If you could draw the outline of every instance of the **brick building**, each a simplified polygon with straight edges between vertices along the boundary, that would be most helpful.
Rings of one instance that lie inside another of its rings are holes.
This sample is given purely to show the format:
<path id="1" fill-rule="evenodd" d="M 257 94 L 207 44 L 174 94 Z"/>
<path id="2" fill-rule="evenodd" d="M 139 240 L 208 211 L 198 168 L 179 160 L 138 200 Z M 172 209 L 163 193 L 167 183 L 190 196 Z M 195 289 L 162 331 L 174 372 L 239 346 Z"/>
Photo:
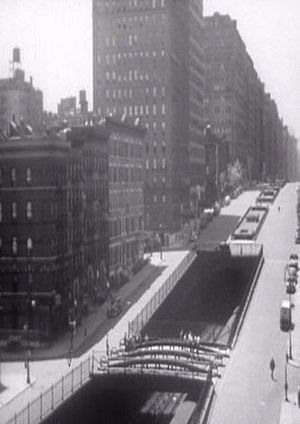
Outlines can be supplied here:
<path id="1" fill-rule="evenodd" d="M 148 140 L 145 147 L 145 228 L 156 230 L 161 224 L 167 229 L 175 230 L 180 224 L 180 212 L 183 206 L 190 203 L 190 187 L 203 184 L 204 168 L 204 150 L 199 141 L 202 125 L 201 113 L 203 104 L 202 1 L 190 0 L 182 2 L 170 0 L 120 1 L 94 0 L 93 5 L 94 110 L 102 116 L 114 115 L 119 116 L 126 115 L 130 118 L 142 117 L 148 131 Z M 191 156 L 194 160 L 192 168 L 190 164 Z"/>
<path id="2" fill-rule="evenodd" d="M 0 129 L 4 132 L 8 132 L 10 122 L 14 119 L 19 124 L 22 120 L 27 124 L 31 126 L 35 132 L 39 132 L 42 127 L 43 103 L 43 96 L 41 91 L 33 87 L 33 82 L 31 77 L 29 82 L 25 81 L 25 75 L 24 71 L 20 69 L 16 69 L 14 72 L 13 78 L 0 79 Z"/>
<path id="3" fill-rule="evenodd" d="M 70 320 L 80 322 L 81 315 L 87 312 L 90 306 L 94 307 L 106 297 L 108 269 L 108 134 L 101 128 L 83 127 L 75 129 L 63 137 L 14 137 L 0 144 L 0 300 L 0 326 L 1 344 L 6 344 L 12 341 L 37 345 L 50 339 L 63 329 L 68 328 Z"/>
<path id="4" fill-rule="evenodd" d="M 142 232 L 144 228 L 144 170 L 143 166 L 144 162 L 144 151 L 146 130 L 139 125 L 135 125 L 127 120 L 122 121 L 111 118 L 106 118 L 105 127 L 109 134 L 109 208 L 110 230 L 110 280 L 113 286 L 117 288 L 128 277 L 128 273 L 132 267 L 142 256 Z"/>

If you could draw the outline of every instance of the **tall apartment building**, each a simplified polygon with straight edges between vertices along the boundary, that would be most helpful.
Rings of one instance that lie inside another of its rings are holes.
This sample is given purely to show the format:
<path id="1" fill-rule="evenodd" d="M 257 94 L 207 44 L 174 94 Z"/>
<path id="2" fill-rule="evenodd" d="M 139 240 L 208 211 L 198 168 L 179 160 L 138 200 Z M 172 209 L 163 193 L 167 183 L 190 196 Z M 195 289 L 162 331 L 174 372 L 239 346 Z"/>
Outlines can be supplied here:
<path id="1" fill-rule="evenodd" d="M 25 74 L 23 70 L 19 69 L 15 69 L 14 73 L 12 78 L 0 79 L 0 129 L 4 132 L 8 132 L 10 122 L 14 119 L 18 125 L 22 120 L 29 125 L 37 132 L 41 130 L 42 125 L 43 103 L 43 96 L 41 91 L 33 87 L 33 82 L 31 77 L 29 82 L 25 81 Z"/>
<path id="2" fill-rule="evenodd" d="M 89 306 L 94 307 L 106 298 L 109 261 L 108 238 L 108 135 L 103 128 L 81 127 L 73 130 L 63 140 L 59 137 L 18 137 L 10 138 L 4 143 L 0 143 L 0 334 L 2 346 L 12 342 L 35 345 L 48 341 L 72 321 L 79 321 L 82 314 L 88 311 Z"/>
<path id="3" fill-rule="evenodd" d="M 229 142 L 231 160 L 240 159 L 249 179 L 254 179 L 260 171 L 257 167 L 257 161 L 261 144 L 263 129 L 263 87 L 254 68 L 253 63 L 246 50 L 245 45 L 237 29 L 236 21 L 231 19 L 228 15 L 215 14 L 204 18 L 205 36 L 205 61 L 206 65 L 205 80 L 205 117 L 215 133 L 221 136 Z"/>
<path id="4" fill-rule="evenodd" d="M 127 120 L 122 121 L 114 118 L 106 118 L 105 127 L 109 134 L 109 211 L 110 233 L 110 282 L 113 287 L 118 288 L 128 277 L 128 272 L 132 267 L 142 256 L 142 232 L 144 228 L 144 148 L 145 144 L 144 140 L 146 132 L 140 125 L 135 125 Z"/>
<path id="5" fill-rule="evenodd" d="M 115 115 L 120 117 L 125 114 L 130 118 L 142 117 L 148 132 L 148 141 L 145 147 L 145 228 L 156 229 L 162 225 L 167 229 L 176 229 L 180 224 L 180 212 L 185 205 L 189 205 L 191 185 L 201 185 L 201 170 L 204 166 L 204 150 L 197 138 L 204 124 L 201 119 L 203 95 L 202 0 L 175 1 L 171 0 L 118 0 L 93 0 L 94 110 L 103 116 Z M 189 167 L 192 156 L 194 167 Z"/>

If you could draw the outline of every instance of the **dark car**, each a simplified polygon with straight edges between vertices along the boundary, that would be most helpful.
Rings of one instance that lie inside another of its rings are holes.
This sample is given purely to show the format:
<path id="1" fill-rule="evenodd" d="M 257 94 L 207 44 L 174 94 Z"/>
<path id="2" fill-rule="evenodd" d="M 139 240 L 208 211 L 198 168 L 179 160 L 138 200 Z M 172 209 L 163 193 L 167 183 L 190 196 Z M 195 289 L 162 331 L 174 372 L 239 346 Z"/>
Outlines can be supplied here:
<path id="1" fill-rule="evenodd" d="M 286 293 L 289 294 L 294 294 L 296 292 L 296 288 L 294 283 L 290 282 L 286 284 Z"/>

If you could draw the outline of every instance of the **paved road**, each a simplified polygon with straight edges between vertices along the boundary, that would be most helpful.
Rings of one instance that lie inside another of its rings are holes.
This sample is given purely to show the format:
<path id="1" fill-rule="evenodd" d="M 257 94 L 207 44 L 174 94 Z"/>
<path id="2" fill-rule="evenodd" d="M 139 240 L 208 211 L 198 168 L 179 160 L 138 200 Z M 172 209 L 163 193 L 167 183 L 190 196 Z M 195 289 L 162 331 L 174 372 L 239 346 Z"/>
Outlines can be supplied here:
<path id="1" fill-rule="evenodd" d="M 287 334 L 280 331 L 279 324 L 279 312 L 282 299 L 286 296 L 283 283 L 284 267 L 291 252 L 300 250 L 294 243 L 294 237 L 296 225 L 296 197 L 295 184 L 288 184 L 280 193 L 274 205 L 271 206 L 270 211 L 257 241 L 264 244 L 265 262 L 237 344 L 217 389 L 217 398 L 211 417 L 210 424 L 273 424 L 279 422 L 284 383 L 284 367 L 287 342 Z M 269 361 L 273 354 L 276 364 L 275 381 L 270 380 Z M 294 373 L 289 385 L 294 385 L 299 376 Z M 277 208 L 280 203 L 281 209 L 279 213 Z"/>

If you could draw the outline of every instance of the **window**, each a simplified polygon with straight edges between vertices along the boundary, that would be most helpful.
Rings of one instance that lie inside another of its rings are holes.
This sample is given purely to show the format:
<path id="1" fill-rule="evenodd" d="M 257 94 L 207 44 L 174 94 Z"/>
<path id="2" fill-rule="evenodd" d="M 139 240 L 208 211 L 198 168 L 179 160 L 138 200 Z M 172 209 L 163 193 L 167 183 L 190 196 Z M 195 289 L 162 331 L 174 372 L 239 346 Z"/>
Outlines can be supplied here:
<path id="1" fill-rule="evenodd" d="M 32 239 L 29 237 L 27 240 L 27 248 L 28 254 L 31 254 L 32 253 L 33 245 Z"/>
<path id="2" fill-rule="evenodd" d="M 153 162 L 153 169 L 156 170 L 157 168 L 157 161 L 154 157 Z"/>
<path id="3" fill-rule="evenodd" d="M 17 204 L 16 202 L 12 202 L 11 206 L 11 210 L 12 218 L 15 219 L 17 218 Z"/>
<path id="4" fill-rule="evenodd" d="M 11 170 L 11 179 L 13 186 L 16 182 L 16 170 L 17 169 L 13 168 Z"/>
<path id="5" fill-rule="evenodd" d="M 153 97 L 156 97 L 157 93 L 157 89 L 155 85 L 153 88 Z"/>
<path id="6" fill-rule="evenodd" d="M 166 201 L 166 196 L 164 193 L 162 196 L 162 202 L 165 203 Z"/>
<path id="7" fill-rule="evenodd" d="M 32 217 L 32 202 L 30 201 L 29 200 L 26 204 L 26 215 L 27 219 L 31 219 Z"/>
<path id="8" fill-rule="evenodd" d="M 29 184 L 31 183 L 31 168 L 26 168 L 26 183 Z"/>
<path id="9" fill-rule="evenodd" d="M 12 252 L 15 256 L 16 255 L 18 250 L 17 239 L 18 238 L 14 237 L 12 239 Z"/>
<path id="10" fill-rule="evenodd" d="M 2 183 L 2 169 L 0 169 L 0 186 Z"/>
<path id="11" fill-rule="evenodd" d="M 165 169 L 166 167 L 166 161 L 164 157 L 162 160 L 162 169 Z"/>
<path id="12" fill-rule="evenodd" d="M 155 103 L 154 105 L 153 103 L 153 115 L 156 116 L 157 110 Z"/>
<path id="13" fill-rule="evenodd" d="M 153 202 L 156 203 L 157 201 L 157 195 L 154 195 L 153 198 Z"/>
<path id="14" fill-rule="evenodd" d="M 3 243 L 1 236 L 0 239 L 0 253 L 2 251 Z"/>
<path id="15" fill-rule="evenodd" d="M 149 170 L 149 159 L 147 159 L 146 162 L 146 170 Z"/>
<path id="16" fill-rule="evenodd" d="M 2 204 L 0 201 L 0 222 L 2 222 Z"/>
<path id="17" fill-rule="evenodd" d="M 165 105 L 166 104 L 162 104 L 162 115 L 165 115 L 166 110 Z"/>

